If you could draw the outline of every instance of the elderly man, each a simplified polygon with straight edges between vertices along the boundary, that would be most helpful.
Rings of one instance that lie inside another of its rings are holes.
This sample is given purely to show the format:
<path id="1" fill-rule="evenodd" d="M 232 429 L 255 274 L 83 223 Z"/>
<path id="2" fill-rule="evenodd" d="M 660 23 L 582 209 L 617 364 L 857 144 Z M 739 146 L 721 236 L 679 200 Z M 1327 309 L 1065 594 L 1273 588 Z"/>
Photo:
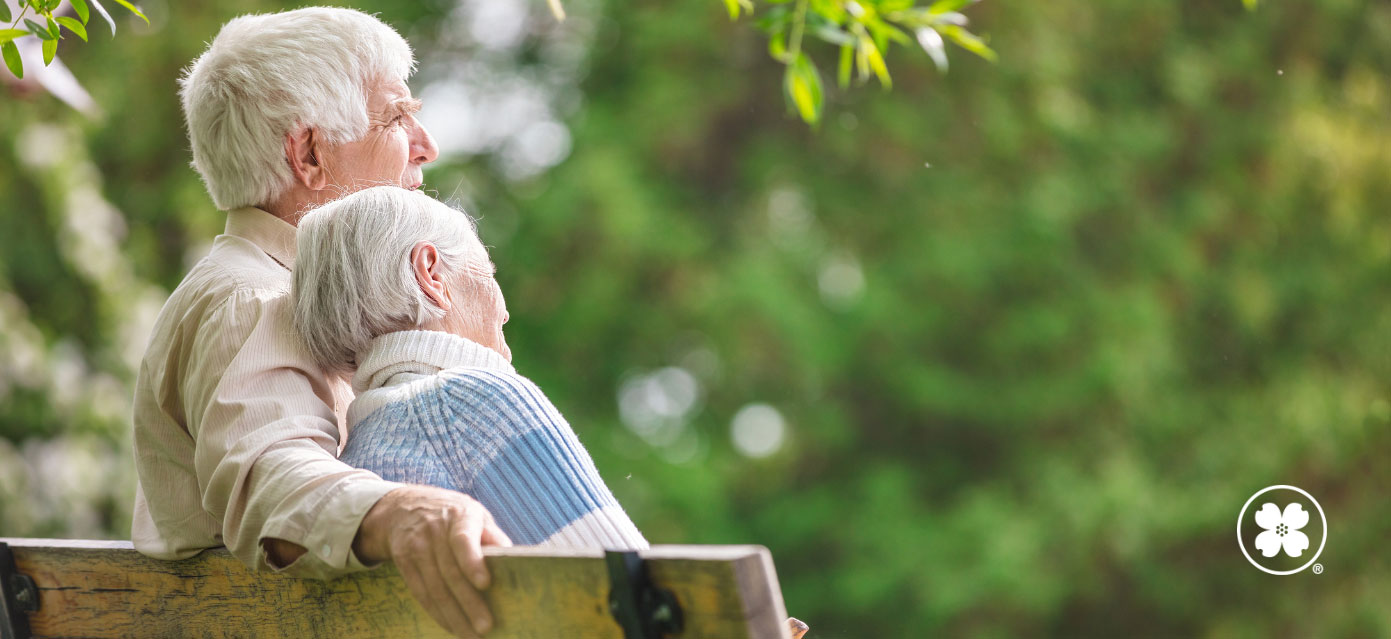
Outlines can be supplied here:
<path id="1" fill-rule="evenodd" d="M 137 378 L 134 447 L 139 479 L 132 530 L 135 547 L 154 557 L 178 559 L 224 544 L 247 565 L 324 579 L 390 559 L 398 566 L 409 588 L 435 620 L 455 635 L 469 636 L 489 630 L 493 622 L 478 591 L 490 583 L 480 545 L 511 543 L 481 503 L 461 493 L 435 487 L 390 482 L 338 461 L 344 409 L 353 397 L 345 380 L 316 366 L 294 334 L 288 296 L 295 259 L 295 223 L 306 210 L 360 188 L 384 184 L 413 189 L 421 185 L 421 166 L 437 158 L 435 143 L 412 115 L 418 107 L 405 83 L 415 64 L 409 46 L 394 30 L 371 16 L 347 9 L 311 8 L 277 14 L 241 17 L 228 23 L 183 78 L 181 95 L 196 168 L 219 210 L 227 211 L 226 231 L 172 294 L 158 318 Z"/>

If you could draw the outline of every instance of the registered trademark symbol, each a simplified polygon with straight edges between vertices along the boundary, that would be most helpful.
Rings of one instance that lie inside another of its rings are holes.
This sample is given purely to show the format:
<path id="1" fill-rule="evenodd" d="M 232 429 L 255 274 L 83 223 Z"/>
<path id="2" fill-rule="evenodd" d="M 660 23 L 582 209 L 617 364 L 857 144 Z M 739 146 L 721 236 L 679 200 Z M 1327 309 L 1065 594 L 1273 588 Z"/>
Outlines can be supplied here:
<path id="1" fill-rule="evenodd" d="M 1323 571 L 1323 566 L 1319 563 L 1315 563 L 1312 568 L 1314 574 L 1321 574 Z"/>

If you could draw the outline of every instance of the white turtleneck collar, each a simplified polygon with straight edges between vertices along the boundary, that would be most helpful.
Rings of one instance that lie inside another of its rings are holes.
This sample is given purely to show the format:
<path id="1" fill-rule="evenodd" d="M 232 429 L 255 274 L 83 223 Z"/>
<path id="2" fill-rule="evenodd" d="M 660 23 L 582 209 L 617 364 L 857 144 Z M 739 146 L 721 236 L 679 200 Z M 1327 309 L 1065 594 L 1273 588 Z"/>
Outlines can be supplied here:
<path id="1" fill-rule="evenodd" d="M 452 368 L 481 368 L 510 373 L 515 372 L 510 363 L 500 354 L 471 340 L 448 333 L 434 331 L 412 330 L 389 333 L 373 339 L 365 352 L 359 354 L 359 365 L 352 382 L 354 392 L 359 395 L 381 387 L 408 382 Z"/>

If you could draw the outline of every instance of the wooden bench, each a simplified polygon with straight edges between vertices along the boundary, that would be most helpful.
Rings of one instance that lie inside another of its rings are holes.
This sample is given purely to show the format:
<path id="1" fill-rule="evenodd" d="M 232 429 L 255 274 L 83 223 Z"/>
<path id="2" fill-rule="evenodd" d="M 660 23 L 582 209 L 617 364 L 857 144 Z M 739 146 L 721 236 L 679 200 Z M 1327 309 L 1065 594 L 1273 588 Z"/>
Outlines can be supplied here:
<path id="1" fill-rule="evenodd" d="M 252 637 L 264 638 L 447 637 L 410 596 L 397 571 L 390 565 L 328 581 L 308 580 L 250 571 L 224 549 L 212 549 L 185 561 L 160 561 L 137 553 L 129 542 L 0 538 L 0 582 L 4 604 L 0 614 L 0 637 L 18 639 L 52 637 Z M 539 638 L 788 638 L 784 605 L 769 552 L 761 546 L 659 546 L 633 554 L 527 548 L 485 549 L 494 584 L 485 594 L 497 622 L 488 639 Z"/>

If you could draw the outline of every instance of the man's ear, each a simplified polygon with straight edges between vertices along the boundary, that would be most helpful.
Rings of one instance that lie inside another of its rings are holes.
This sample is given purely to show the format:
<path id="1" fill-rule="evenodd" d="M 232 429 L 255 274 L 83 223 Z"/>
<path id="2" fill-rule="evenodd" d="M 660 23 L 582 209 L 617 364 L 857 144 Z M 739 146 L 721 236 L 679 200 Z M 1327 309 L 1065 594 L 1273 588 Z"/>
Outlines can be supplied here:
<path id="1" fill-rule="evenodd" d="M 321 190 L 328 185 L 328 175 L 319 159 L 321 151 L 315 128 L 306 127 L 296 132 L 287 133 L 285 137 L 285 150 L 286 158 L 295 180 L 311 190 Z"/>
<path id="2" fill-rule="evenodd" d="M 451 310 L 452 300 L 449 288 L 445 282 L 444 273 L 437 248 L 429 242 L 421 241 L 412 248 L 410 258 L 412 269 L 418 286 L 435 305 L 445 311 Z"/>

